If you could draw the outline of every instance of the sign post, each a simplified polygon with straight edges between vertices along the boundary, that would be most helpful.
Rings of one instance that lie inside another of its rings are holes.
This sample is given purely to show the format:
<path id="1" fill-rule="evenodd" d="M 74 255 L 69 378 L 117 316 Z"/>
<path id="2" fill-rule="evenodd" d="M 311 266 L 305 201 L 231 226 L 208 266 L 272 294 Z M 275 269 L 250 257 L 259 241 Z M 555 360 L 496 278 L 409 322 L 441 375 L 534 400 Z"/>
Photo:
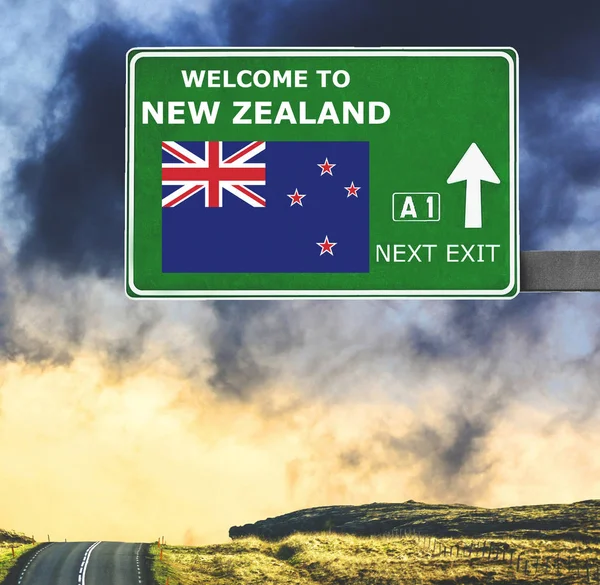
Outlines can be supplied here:
<path id="1" fill-rule="evenodd" d="M 134 298 L 511 298 L 519 294 L 518 177 L 518 56 L 512 48 L 447 49 L 341 49 L 141 48 L 128 52 L 127 77 L 126 251 L 125 275 L 127 295 Z"/>

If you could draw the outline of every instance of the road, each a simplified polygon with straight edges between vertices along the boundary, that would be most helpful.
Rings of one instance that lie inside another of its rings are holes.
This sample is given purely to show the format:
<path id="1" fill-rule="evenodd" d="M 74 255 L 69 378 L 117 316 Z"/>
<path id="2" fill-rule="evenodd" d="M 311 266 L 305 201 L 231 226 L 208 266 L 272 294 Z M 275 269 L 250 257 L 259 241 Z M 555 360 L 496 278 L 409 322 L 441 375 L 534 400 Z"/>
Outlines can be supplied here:
<path id="1" fill-rule="evenodd" d="M 25 563 L 6 584 L 31 585 L 150 585 L 144 564 L 145 546 L 139 543 L 105 542 L 75 542 L 73 543 L 52 543 L 45 546 L 26 559 Z"/>

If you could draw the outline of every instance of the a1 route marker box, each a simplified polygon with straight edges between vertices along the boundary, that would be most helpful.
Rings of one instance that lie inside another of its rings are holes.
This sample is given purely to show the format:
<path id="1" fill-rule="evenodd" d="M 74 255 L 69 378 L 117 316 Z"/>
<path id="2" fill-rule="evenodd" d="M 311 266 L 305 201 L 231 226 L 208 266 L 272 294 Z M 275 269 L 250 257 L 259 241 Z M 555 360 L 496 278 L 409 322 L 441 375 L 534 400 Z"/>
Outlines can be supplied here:
<path id="1" fill-rule="evenodd" d="M 519 293 L 518 178 L 518 56 L 512 48 L 310 49 L 286 48 L 138 48 L 127 55 L 126 292 L 134 298 L 510 298 Z"/>

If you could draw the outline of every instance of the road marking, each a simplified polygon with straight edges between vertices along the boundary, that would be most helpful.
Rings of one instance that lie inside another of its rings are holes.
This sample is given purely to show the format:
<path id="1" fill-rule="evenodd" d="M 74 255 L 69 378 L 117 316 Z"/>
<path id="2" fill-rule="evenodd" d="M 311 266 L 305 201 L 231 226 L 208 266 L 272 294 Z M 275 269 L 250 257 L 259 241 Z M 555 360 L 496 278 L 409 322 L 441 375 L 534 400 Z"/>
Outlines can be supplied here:
<path id="1" fill-rule="evenodd" d="M 80 568 L 78 579 L 78 585 L 85 585 L 85 576 L 91 553 L 102 541 L 98 541 L 89 546 L 84 555 Z"/>
<path id="2" fill-rule="evenodd" d="M 136 552 L 136 561 L 137 569 L 138 581 L 140 585 L 142 584 L 142 581 L 140 567 L 140 563 L 139 554 L 142 546 L 141 542 Z"/>
<path id="3" fill-rule="evenodd" d="M 45 545 L 39 549 L 27 563 L 20 574 L 18 581 L 19 585 L 22 581 L 28 568 L 33 561 L 39 554 L 41 552 L 50 546 L 55 543 L 53 543 Z"/>

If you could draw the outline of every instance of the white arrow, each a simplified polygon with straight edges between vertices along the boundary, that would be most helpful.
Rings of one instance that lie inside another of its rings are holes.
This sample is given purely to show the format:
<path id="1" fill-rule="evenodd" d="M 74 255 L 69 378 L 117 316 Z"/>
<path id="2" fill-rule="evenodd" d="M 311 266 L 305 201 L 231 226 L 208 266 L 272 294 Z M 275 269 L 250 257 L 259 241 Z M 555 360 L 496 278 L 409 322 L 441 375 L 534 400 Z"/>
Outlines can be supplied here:
<path id="1" fill-rule="evenodd" d="M 451 174 L 447 181 L 448 184 L 459 182 L 466 181 L 465 228 L 482 228 L 481 196 L 481 182 L 484 181 L 499 184 L 500 180 L 477 145 L 472 143 Z"/>

